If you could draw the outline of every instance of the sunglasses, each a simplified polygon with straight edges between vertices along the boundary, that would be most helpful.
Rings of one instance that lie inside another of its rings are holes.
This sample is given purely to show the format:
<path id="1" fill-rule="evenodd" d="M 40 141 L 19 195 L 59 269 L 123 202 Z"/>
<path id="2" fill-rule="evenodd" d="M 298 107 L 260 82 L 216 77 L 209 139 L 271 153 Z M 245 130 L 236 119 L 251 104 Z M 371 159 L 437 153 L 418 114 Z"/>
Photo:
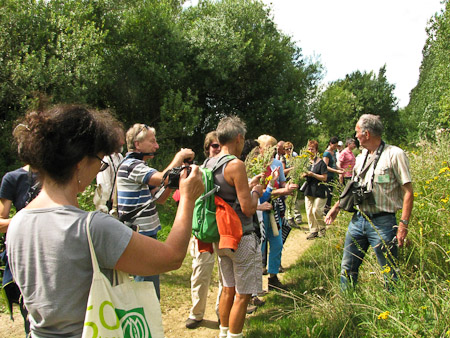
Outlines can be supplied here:
<path id="1" fill-rule="evenodd" d="M 284 148 L 284 150 L 288 150 L 291 151 L 293 149 L 291 148 Z"/>
<path id="2" fill-rule="evenodd" d="M 220 145 L 218 144 L 210 144 L 210 148 L 211 147 L 215 149 L 221 148 L 220 147 Z"/>
<path id="3" fill-rule="evenodd" d="M 136 137 L 142 132 L 145 130 L 149 130 L 150 128 L 148 125 L 144 124 L 144 125 L 140 131 L 136 134 Z"/>
<path id="4" fill-rule="evenodd" d="M 100 159 L 101 165 L 99 171 L 100 172 L 104 171 L 105 170 L 109 167 L 109 164 L 102 159 L 96 155 L 95 156 L 99 161 Z"/>

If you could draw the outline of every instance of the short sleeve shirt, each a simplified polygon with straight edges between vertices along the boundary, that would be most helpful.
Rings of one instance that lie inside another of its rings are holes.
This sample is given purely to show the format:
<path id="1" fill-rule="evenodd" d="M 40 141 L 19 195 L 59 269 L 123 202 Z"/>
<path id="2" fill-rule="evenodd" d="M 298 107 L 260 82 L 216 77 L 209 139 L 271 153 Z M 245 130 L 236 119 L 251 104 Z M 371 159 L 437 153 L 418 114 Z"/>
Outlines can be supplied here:
<path id="1" fill-rule="evenodd" d="M 389 212 L 393 213 L 403 208 L 403 192 L 402 187 L 404 184 L 412 182 L 409 166 L 409 161 L 404 151 L 398 147 L 386 144 L 377 164 L 375 172 L 372 191 L 375 199 L 375 205 L 369 205 L 363 204 L 361 208 L 363 212 L 370 213 Z M 374 171 L 373 166 L 373 162 L 364 176 L 362 183 L 368 185 L 368 189 L 371 189 L 371 181 Z M 362 155 L 357 157 L 355 167 L 354 173 L 358 174 L 365 160 L 367 151 L 365 150 Z"/>
<path id="2" fill-rule="evenodd" d="M 329 159 L 328 167 L 335 169 L 336 169 L 336 158 L 335 154 L 330 152 L 326 150 L 323 155 L 323 157 L 325 157 Z M 329 171 L 328 170 L 327 177 L 328 181 L 334 178 L 334 173 Z"/>
<path id="3" fill-rule="evenodd" d="M 307 177 L 307 185 L 304 194 L 308 196 L 320 198 L 326 198 L 326 187 L 324 183 L 313 177 Z M 328 172 L 327 166 L 321 158 L 318 162 L 310 166 L 309 170 L 316 174 L 322 175 Z"/>
<path id="4" fill-rule="evenodd" d="M 0 198 L 2 198 L 11 201 L 15 207 L 17 211 L 21 210 L 25 206 L 27 199 L 27 194 L 30 188 L 29 176 L 29 172 L 22 168 L 6 173 L 3 178 L 0 189 Z M 37 179 L 35 173 L 33 176 L 33 180 Z"/>
<path id="5" fill-rule="evenodd" d="M 119 216 L 131 211 L 149 201 L 152 197 L 151 191 L 154 187 L 149 186 L 148 182 L 150 178 L 157 170 L 149 167 L 144 161 L 132 158 L 128 158 L 124 160 L 119 168 L 117 181 L 118 197 L 118 208 Z M 133 220 L 132 225 L 139 225 L 139 232 L 144 235 L 153 236 L 157 234 L 161 227 L 155 203 L 152 203 L 140 216 Z"/>
<path id="6" fill-rule="evenodd" d="M 355 156 L 351 150 L 347 148 L 346 148 L 339 154 L 339 158 L 340 166 L 344 171 L 344 177 L 351 177 L 352 175 L 352 171 L 355 164 Z"/>
<path id="7" fill-rule="evenodd" d="M 13 217 L 8 230 L 7 249 L 12 274 L 24 297 L 25 304 L 29 312 L 33 337 L 77 337 L 81 336 L 93 271 L 86 230 L 86 224 L 88 213 L 73 206 L 62 206 L 53 208 L 31 209 L 23 209 Z M 110 216 L 100 212 L 94 212 L 90 226 L 91 235 L 98 262 L 104 274 L 111 280 L 112 270 L 128 245 L 132 235 L 132 230 Z"/>

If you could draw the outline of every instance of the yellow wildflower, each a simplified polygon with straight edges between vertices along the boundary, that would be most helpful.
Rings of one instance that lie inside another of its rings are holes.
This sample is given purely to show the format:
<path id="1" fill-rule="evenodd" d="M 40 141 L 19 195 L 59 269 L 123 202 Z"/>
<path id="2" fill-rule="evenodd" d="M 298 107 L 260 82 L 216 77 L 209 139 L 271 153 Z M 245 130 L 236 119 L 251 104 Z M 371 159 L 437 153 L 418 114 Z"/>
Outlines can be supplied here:
<path id="1" fill-rule="evenodd" d="M 442 174 L 446 172 L 447 171 L 449 171 L 450 173 L 450 168 L 448 167 L 444 167 L 439 170 L 439 174 Z"/>
<path id="2" fill-rule="evenodd" d="M 425 306 L 421 306 L 422 311 L 423 310 L 425 310 L 429 307 Z"/>
<path id="3" fill-rule="evenodd" d="M 437 180 L 438 178 L 438 176 L 436 176 L 435 175 L 434 180 Z"/>
<path id="4" fill-rule="evenodd" d="M 390 313 L 389 311 L 385 311 L 378 315 L 378 319 L 386 320 L 389 317 Z"/>
<path id="5" fill-rule="evenodd" d="M 386 265 L 384 270 L 381 271 L 382 274 L 387 273 L 388 273 L 392 270 L 391 269 L 388 265 Z"/>
<path id="6" fill-rule="evenodd" d="M 418 193 L 416 191 L 414 194 L 414 197 L 418 197 Z"/>
<path id="7" fill-rule="evenodd" d="M 446 198 L 439 200 L 443 203 L 448 203 L 449 199 L 448 195 Z"/>

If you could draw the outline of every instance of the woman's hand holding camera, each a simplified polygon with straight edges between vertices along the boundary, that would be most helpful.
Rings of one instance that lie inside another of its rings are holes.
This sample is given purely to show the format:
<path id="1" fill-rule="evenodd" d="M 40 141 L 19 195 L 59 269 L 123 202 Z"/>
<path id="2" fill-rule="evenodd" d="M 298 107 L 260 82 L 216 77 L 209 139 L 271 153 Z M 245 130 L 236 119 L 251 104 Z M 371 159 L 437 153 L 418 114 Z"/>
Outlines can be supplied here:
<path id="1" fill-rule="evenodd" d="M 204 191 L 204 187 L 202 179 L 202 175 L 197 165 L 191 165 L 189 174 L 187 169 L 184 169 L 180 176 L 180 194 L 181 198 L 185 198 L 194 201 L 201 196 Z"/>

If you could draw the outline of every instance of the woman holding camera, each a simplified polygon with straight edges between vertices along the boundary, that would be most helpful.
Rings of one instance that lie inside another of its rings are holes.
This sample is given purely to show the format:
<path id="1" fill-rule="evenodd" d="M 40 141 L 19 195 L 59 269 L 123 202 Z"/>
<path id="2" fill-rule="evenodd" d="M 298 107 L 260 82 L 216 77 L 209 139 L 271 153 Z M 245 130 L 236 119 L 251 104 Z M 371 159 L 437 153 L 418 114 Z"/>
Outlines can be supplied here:
<path id="1" fill-rule="evenodd" d="M 325 224 L 323 220 L 323 212 L 327 200 L 326 195 L 326 186 L 322 183 L 327 181 L 327 166 L 323 160 L 318 156 L 318 142 L 314 140 L 310 140 L 308 143 L 308 150 L 313 154 L 310 161 L 311 163 L 309 170 L 302 175 L 306 178 L 306 186 L 304 191 L 305 199 L 305 206 L 309 229 L 309 234 L 307 237 L 308 241 L 325 234 Z"/>
<path id="2" fill-rule="evenodd" d="M 29 312 L 32 336 L 81 337 L 87 302 L 93 272 L 86 230 L 87 212 L 79 208 L 77 197 L 92 181 L 98 172 L 107 168 L 101 158 L 118 148 L 119 136 L 114 130 L 115 121 L 110 114 L 87 109 L 81 106 L 59 106 L 43 112 L 27 114 L 23 122 L 25 126 L 15 136 L 19 146 L 19 157 L 37 170 L 43 179 L 41 193 L 12 219 L 8 232 L 8 254 L 13 275 L 23 294 L 25 304 Z M 157 274 L 179 268 L 185 256 L 190 236 L 194 203 L 203 191 L 203 186 L 198 168 L 194 165 L 188 178 L 184 172 L 180 180 L 180 201 L 173 227 L 166 242 L 162 243 L 133 231 L 114 218 L 101 212 L 94 212 L 90 224 L 90 232 L 99 264 L 106 276 L 111 278 L 114 269 L 137 275 Z"/>

